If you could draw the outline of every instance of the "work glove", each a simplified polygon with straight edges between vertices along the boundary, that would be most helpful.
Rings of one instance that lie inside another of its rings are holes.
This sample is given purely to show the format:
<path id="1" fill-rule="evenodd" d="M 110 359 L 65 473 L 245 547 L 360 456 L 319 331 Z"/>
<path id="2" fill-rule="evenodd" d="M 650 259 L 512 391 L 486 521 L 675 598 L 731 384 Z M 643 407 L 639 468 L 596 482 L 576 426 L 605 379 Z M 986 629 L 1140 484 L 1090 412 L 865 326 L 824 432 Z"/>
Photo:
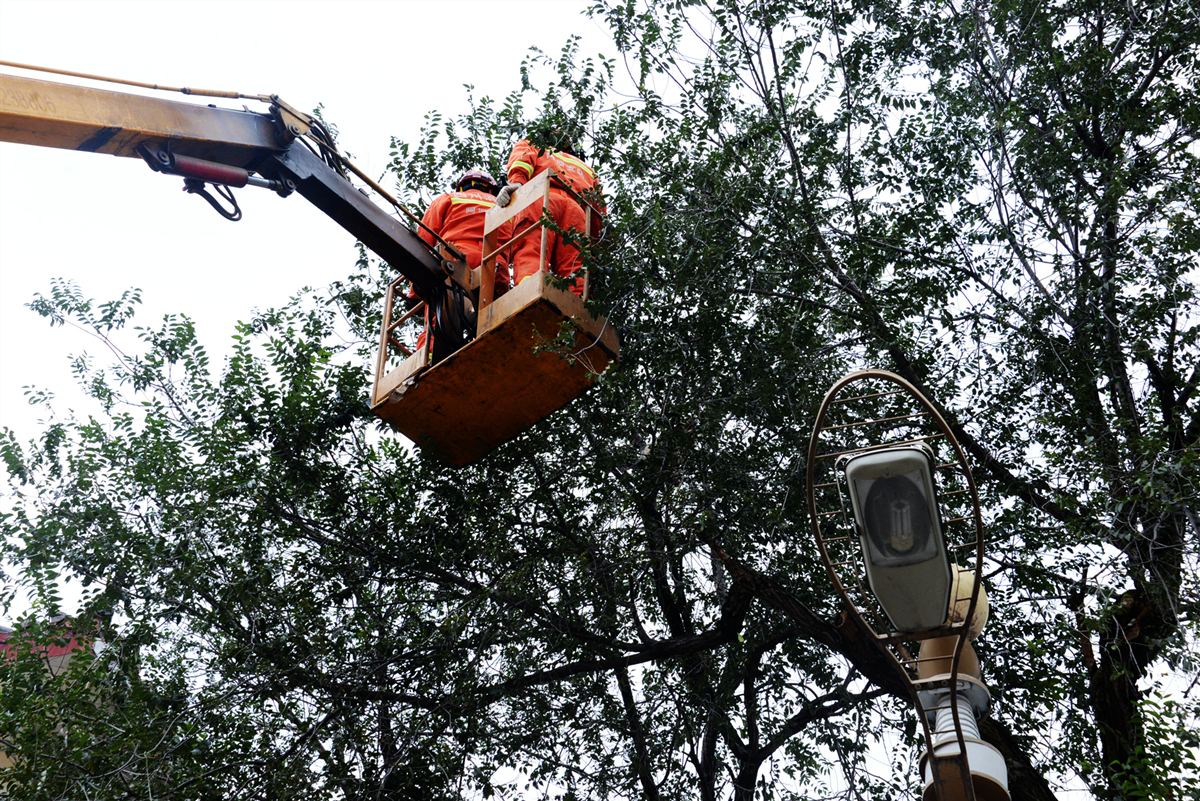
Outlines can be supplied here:
<path id="1" fill-rule="evenodd" d="M 523 185 L 518 183 L 507 183 L 496 197 L 496 202 L 499 207 L 506 207 L 511 203 L 513 195 Z"/>

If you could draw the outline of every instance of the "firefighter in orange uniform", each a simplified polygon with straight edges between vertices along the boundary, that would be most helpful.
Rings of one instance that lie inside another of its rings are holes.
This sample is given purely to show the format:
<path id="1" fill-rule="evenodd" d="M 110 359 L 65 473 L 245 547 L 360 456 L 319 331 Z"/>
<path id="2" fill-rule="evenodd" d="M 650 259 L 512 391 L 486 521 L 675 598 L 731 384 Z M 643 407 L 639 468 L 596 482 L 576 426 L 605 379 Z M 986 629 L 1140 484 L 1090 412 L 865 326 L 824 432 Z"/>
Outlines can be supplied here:
<path id="1" fill-rule="evenodd" d="M 431 203 L 422 218 L 422 225 L 418 231 L 420 238 L 438 252 L 439 244 L 429 229 L 463 253 L 469 268 L 474 269 L 481 265 L 483 253 L 484 218 L 487 210 L 495 206 L 499 186 L 489 174 L 478 170 L 471 170 L 462 175 L 454 185 L 455 191 L 441 195 Z M 493 298 L 498 298 L 509 290 L 509 265 L 502 253 L 497 258 Z M 512 222 L 507 222 L 499 229 L 500 241 L 506 241 L 512 237 Z M 418 348 L 424 344 L 426 335 L 423 331 L 418 341 Z M 417 298 L 415 292 L 410 286 L 409 298 Z M 426 309 L 426 332 L 429 325 L 429 313 Z"/>
<path id="2" fill-rule="evenodd" d="M 594 171 L 587 166 L 561 131 L 553 131 L 550 137 L 558 142 L 558 147 L 539 148 L 528 139 L 523 139 L 515 145 L 507 164 L 508 183 L 497 196 L 497 205 L 507 206 L 518 188 L 546 169 L 554 169 L 558 175 L 555 180 L 566 184 L 602 214 L 606 211 Z M 552 229 L 547 229 L 547 270 L 560 278 L 569 279 L 582 265 L 579 246 Z M 586 217 L 583 209 L 569 194 L 551 184 L 548 213 L 563 231 L 585 232 Z M 527 236 L 518 243 L 513 258 L 514 286 L 538 271 L 541 253 L 541 237 L 535 233 Z M 514 220 L 514 236 L 536 224 L 542 214 L 541 206 L 532 206 L 519 214 Z M 571 291 L 580 297 L 583 292 L 583 278 L 577 275 L 570 285 Z M 600 229 L 600 214 L 593 214 L 592 231 L 586 233 L 594 237 Z"/>

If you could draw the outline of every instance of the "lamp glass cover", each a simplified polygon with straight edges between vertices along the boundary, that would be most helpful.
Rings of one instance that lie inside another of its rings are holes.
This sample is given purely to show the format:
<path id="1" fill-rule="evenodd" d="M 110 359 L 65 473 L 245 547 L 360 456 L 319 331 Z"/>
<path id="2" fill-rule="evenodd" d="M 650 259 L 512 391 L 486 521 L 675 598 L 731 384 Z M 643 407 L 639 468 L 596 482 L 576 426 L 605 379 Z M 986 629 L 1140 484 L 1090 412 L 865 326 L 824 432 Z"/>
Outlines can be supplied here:
<path id="1" fill-rule="evenodd" d="M 872 564 L 881 567 L 894 567 L 917 564 L 938 557 L 939 551 L 934 532 L 933 511 L 924 491 L 926 478 L 920 469 L 897 475 L 871 479 L 854 478 L 856 495 L 863 500 L 863 524 L 865 528 L 868 557 Z"/>

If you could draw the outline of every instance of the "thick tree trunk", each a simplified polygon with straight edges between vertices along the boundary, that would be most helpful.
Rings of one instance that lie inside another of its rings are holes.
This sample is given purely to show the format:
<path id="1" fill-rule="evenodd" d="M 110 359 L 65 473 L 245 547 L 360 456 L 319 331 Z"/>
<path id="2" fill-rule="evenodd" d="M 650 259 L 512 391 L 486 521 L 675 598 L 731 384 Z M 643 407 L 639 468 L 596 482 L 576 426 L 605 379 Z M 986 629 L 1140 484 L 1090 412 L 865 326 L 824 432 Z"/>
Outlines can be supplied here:
<path id="1" fill-rule="evenodd" d="M 1092 669 L 1089 686 L 1092 709 L 1097 724 L 1104 772 L 1114 799 L 1124 796 L 1117 778 L 1118 771 L 1135 780 L 1138 770 L 1149 771 L 1152 767 L 1135 758 L 1143 736 L 1137 713 L 1141 693 L 1136 684 L 1160 649 L 1156 642 L 1173 628 L 1158 605 L 1143 590 L 1133 590 L 1122 596 L 1101 633 L 1099 643 L 1099 659 Z M 1152 782 L 1141 783 L 1149 787 Z"/>

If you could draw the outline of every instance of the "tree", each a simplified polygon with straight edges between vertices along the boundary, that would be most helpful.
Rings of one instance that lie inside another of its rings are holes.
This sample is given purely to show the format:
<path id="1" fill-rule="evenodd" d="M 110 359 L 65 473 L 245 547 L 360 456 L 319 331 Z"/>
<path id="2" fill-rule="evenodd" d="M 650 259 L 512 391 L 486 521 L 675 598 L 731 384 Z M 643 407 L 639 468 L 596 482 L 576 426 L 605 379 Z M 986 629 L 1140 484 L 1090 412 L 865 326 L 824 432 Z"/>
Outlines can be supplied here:
<path id="1" fill-rule="evenodd" d="M 1014 799 L 1051 798 L 1053 785 L 1082 782 L 1098 797 L 1141 797 L 1166 788 L 1154 760 L 1196 739 L 1194 710 L 1154 697 L 1152 668 L 1191 678 L 1194 595 L 1197 389 L 1195 133 L 1196 24 L 1187 9 L 1089 2 L 984 6 L 755 3 L 597 3 L 623 60 L 585 59 L 574 45 L 529 63 L 522 90 L 500 105 L 481 99 L 460 117 L 432 115 L 420 144 L 395 143 L 394 171 L 401 194 L 418 204 L 457 170 L 486 163 L 494 171 L 530 120 L 588 126 L 589 153 L 612 199 L 609 232 L 595 256 L 601 308 L 622 331 L 622 363 L 592 393 L 470 468 L 451 472 L 419 457 L 373 422 L 364 401 L 384 274 L 368 259 L 328 297 L 307 295 L 240 325 L 234 356 L 216 377 L 186 318 L 138 331 L 139 350 L 104 371 L 81 361 L 78 372 L 105 416 L 57 421 L 34 443 L 4 442 L 12 502 L 3 520 L 7 559 L 33 576 L 60 565 L 89 586 L 87 617 L 108 609 L 147 659 L 138 681 L 175 705 L 171 715 L 135 717 L 178 761 L 160 784 L 100 785 L 89 768 L 55 773 L 68 757 L 7 740 L 32 777 L 40 767 L 96 794 L 383 798 L 514 796 L 513 776 L 559 797 L 803 798 L 830 786 L 870 798 L 911 792 L 918 781 L 912 714 L 830 592 L 811 545 L 802 480 L 809 426 L 819 398 L 836 377 L 859 365 L 890 367 L 938 398 L 973 460 L 995 541 L 988 579 L 995 616 L 978 647 L 999 705 L 982 727 L 1007 757 Z M 33 305 L 53 322 L 73 321 L 116 347 L 137 297 L 97 306 L 65 282 Z M 117 739 L 88 746 L 109 754 L 152 753 Z M 1180 796 L 1193 790 L 1183 755 L 1171 780 Z M 634 79 L 632 97 L 618 95 L 620 66 Z M 873 767 L 882 746 L 894 764 Z"/>
<path id="2" fill-rule="evenodd" d="M 706 4 L 714 27 L 706 60 L 694 73 L 678 55 L 680 35 L 699 20 L 694 4 L 659 17 L 616 4 L 606 10 L 619 36 L 639 57 L 643 79 L 669 73 L 698 118 L 738 84 L 740 104 L 711 134 L 752 178 L 791 189 L 795 208 L 763 250 L 806 253 L 817 281 L 836 288 L 830 321 L 859 337 L 867 364 L 885 364 L 943 399 L 990 492 L 995 528 L 1009 538 L 995 559 L 1016 598 L 1033 602 L 1056 622 L 1039 631 L 1026 620 L 1006 631 L 1009 637 L 1068 646 L 1060 667 L 1078 683 L 1028 681 L 1044 672 L 1019 649 L 989 653 L 1008 697 L 1027 691 L 1031 706 L 1089 718 L 1066 727 L 1072 747 L 1056 747 L 1058 766 L 1084 765 L 1088 782 L 1118 796 L 1155 783 L 1138 712 L 1150 664 L 1182 665 L 1195 593 L 1182 569 L 1193 552 L 1196 436 L 1195 222 L 1196 107 L 1189 91 L 1196 72 L 1196 19 L 1193 10 L 1086 2 L 906 7 Z M 758 132 L 752 152 L 736 138 Z"/>

